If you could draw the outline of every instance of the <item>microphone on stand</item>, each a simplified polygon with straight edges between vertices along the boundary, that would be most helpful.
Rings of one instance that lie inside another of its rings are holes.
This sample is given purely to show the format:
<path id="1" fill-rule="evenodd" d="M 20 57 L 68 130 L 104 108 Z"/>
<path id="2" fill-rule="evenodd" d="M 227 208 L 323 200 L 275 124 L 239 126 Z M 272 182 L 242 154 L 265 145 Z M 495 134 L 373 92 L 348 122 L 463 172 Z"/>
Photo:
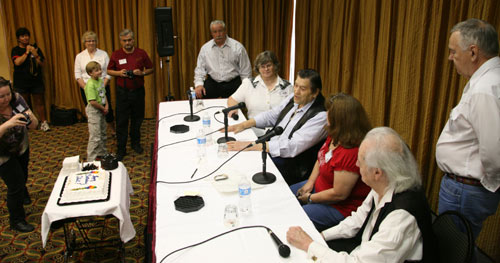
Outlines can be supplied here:
<path id="1" fill-rule="evenodd" d="M 271 237 L 275 243 L 277 245 L 280 256 L 285 258 L 289 256 L 291 251 L 289 246 L 282 243 L 280 239 L 276 236 L 272 230 L 268 228 L 266 228 Z"/>
<path id="2" fill-rule="evenodd" d="M 200 120 L 200 117 L 196 115 L 193 115 L 193 96 L 194 90 L 188 90 L 187 92 L 189 100 L 190 108 L 190 115 L 184 117 L 184 121 L 189 122 L 194 122 Z"/>
<path id="3" fill-rule="evenodd" d="M 241 102 L 233 106 L 229 107 L 226 108 L 221 111 L 225 114 L 226 114 L 233 110 L 242 108 L 246 106 L 247 105 L 243 102 Z"/>
<path id="4" fill-rule="evenodd" d="M 279 126 L 277 126 L 271 131 L 262 136 L 249 146 L 250 147 L 257 144 L 262 143 L 262 161 L 263 167 L 262 172 L 256 173 L 252 178 L 252 179 L 255 183 L 262 184 L 270 184 L 276 181 L 276 177 L 273 173 L 266 172 L 266 162 L 267 158 L 266 145 L 266 141 L 267 141 L 271 138 L 277 135 L 281 135 L 283 132 L 283 128 Z"/>
<path id="5" fill-rule="evenodd" d="M 227 132 L 228 124 L 228 113 L 233 110 L 245 107 L 247 105 L 243 102 L 241 102 L 233 106 L 223 109 L 222 111 L 224 114 L 224 123 L 225 133 L 224 137 L 220 137 L 217 141 L 217 143 L 225 143 L 229 141 L 235 141 L 236 139 L 232 137 L 228 137 L 228 130 Z M 233 114 L 233 119 L 237 120 L 239 118 L 235 118 Z"/>
<path id="6" fill-rule="evenodd" d="M 271 138 L 277 135 L 281 135 L 282 134 L 284 130 L 282 127 L 278 126 L 268 132 L 264 135 L 260 137 L 254 142 L 253 141 L 252 146 L 257 145 L 255 144 L 263 143 L 267 141 Z"/>

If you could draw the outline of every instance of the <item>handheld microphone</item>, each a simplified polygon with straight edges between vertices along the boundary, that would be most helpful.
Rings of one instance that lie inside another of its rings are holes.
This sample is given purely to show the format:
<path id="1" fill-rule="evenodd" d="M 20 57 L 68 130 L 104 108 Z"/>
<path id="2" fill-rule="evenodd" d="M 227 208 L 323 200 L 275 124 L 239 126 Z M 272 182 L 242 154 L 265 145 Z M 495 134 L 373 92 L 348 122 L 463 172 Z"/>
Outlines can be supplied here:
<path id="1" fill-rule="evenodd" d="M 278 248 L 278 251 L 281 257 L 287 258 L 290 254 L 290 248 L 289 246 L 282 243 L 281 241 L 274 233 L 271 229 L 267 228 L 268 232 L 271 236 Z"/>
<path id="2" fill-rule="evenodd" d="M 221 111 L 225 114 L 226 114 L 231 111 L 237 109 L 245 107 L 247 105 L 243 102 L 241 102 L 233 106 L 226 108 Z"/>
<path id="3" fill-rule="evenodd" d="M 250 145 L 253 146 L 257 144 L 262 143 L 277 135 L 281 135 L 283 132 L 283 128 L 279 126 L 276 126 L 271 132 L 267 133 L 266 134 L 262 136 L 253 143 Z"/>

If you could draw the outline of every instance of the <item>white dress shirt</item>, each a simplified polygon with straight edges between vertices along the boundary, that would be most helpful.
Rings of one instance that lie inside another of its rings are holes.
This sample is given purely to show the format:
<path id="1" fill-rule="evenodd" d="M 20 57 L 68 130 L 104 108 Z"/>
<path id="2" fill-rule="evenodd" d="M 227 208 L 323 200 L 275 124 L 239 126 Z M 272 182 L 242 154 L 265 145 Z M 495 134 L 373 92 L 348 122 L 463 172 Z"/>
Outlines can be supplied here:
<path id="1" fill-rule="evenodd" d="M 286 82 L 278 76 L 273 89 L 269 91 L 266 86 L 260 75 L 253 80 L 249 79 L 244 79 L 237 91 L 230 96 L 237 102 L 244 102 L 248 111 L 248 119 L 253 118 L 259 113 L 270 110 L 274 107 L 279 105 L 288 96 L 293 93 L 293 87 L 289 82 L 285 88 Z"/>
<path id="2" fill-rule="evenodd" d="M 464 89 L 460 102 L 451 112 L 448 120 L 438 140 L 436 148 L 436 161 L 442 171 L 466 177 L 478 179 L 487 190 L 494 192 L 500 188 L 500 57 L 494 57 L 487 61 L 474 73 Z"/>
<path id="3" fill-rule="evenodd" d="M 322 234 L 327 241 L 341 238 L 349 238 L 354 237 L 362 226 L 371 209 L 373 201 L 375 204 L 375 208 L 363 232 L 362 237 L 361 244 L 357 247 L 349 254 L 345 252 L 337 252 L 317 242 L 310 243 L 307 253 L 309 259 L 316 259 L 316 262 L 403 262 L 406 260 L 421 260 L 423 256 L 423 239 L 415 218 L 405 210 L 399 209 L 393 211 L 388 214 L 379 226 L 379 230 L 369 239 L 379 214 L 384 205 L 392 201 L 394 190 L 393 188 L 389 188 L 381 199 L 375 191 L 371 190 L 364 202 L 358 209 L 338 225 L 322 232 Z"/>
<path id="4" fill-rule="evenodd" d="M 299 109 L 296 103 L 277 126 L 281 126 L 284 130 L 281 135 L 272 137 L 269 143 L 269 153 L 272 157 L 293 158 L 316 144 L 326 138 L 327 133 L 325 129 L 327 115 L 325 111 L 317 113 L 314 117 L 310 119 L 299 129 L 295 131 L 291 139 L 288 138 L 292 130 L 295 125 L 312 105 L 314 101 L 312 101 Z M 293 92 L 291 95 L 284 99 L 280 105 L 275 107 L 268 111 L 260 113 L 254 119 L 256 122 L 256 127 L 261 128 L 272 126 L 275 124 L 280 113 L 293 97 Z"/>
<path id="5" fill-rule="evenodd" d="M 107 74 L 107 68 L 109 63 L 109 59 L 108 54 L 104 51 L 97 48 L 92 59 L 87 49 L 85 49 L 76 56 L 74 65 L 75 79 L 81 78 L 86 84 L 90 77 L 86 71 L 86 66 L 89 62 L 94 61 L 98 62 L 101 65 L 102 73 L 101 77 L 104 78 L 111 79 L 111 76 Z"/>
<path id="6" fill-rule="evenodd" d="M 213 39 L 204 44 L 200 50 L 195 71 L 194 85 L 197 86 L 203 85 L 206 75 L 210 75 L 212 79 L 218 82 L 224 82 L 229 81 L 240 75 L 242 80 L 246 78 L 250 78 L 252 73 L 250 60 L 244 46 L 239 42 L 229 37 L 227 37 L 226 41 L 222 47 L 217 46 L 217 45 Z"/>

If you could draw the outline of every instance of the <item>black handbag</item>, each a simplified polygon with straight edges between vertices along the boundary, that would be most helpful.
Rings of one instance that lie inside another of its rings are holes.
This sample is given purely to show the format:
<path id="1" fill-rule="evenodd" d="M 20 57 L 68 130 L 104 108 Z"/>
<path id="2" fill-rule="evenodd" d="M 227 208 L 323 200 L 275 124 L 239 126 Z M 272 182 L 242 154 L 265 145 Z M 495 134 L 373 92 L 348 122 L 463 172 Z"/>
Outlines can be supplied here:
<path id="1" fill-rule="evenodd" d="M 65 126 L 72 125 L 78 122 L 78 113 L 79 113 L 77 109 L 66 109 L 60 108 L 54 105 L 51 105 L 51 110 L 50 114 L 51 120 L 51 124 L 57 126 Z"/>

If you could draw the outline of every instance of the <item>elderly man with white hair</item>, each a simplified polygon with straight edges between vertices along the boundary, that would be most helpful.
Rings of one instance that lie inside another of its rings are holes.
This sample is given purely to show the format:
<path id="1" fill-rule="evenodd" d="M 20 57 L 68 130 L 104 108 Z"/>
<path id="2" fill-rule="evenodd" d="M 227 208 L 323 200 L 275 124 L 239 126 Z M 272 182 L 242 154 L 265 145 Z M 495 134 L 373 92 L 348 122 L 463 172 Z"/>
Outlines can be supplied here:
<path id="1" fill-rule="evenodd" d="M 431 260 L 434 239 L 431 224 L 431 213 L 425 196 L 421 188 L 421 179 L 415 159 L 406 144 L 395 131 L 387 127 L 379 127 L 371 130 L 360 145 L 357 164 L 360 168 L 362 180 L 372 189 L 361 206 L 338 225 L 322 232 L 322 236 L 328 241 L 329 248 L 315 242 L 299 227 L 291 227 L 287 233 L 287 239 L 290 244 L 307 252 L 310 259 L 316 262 L 402 262 L 406 261 L 427 262 Z"/>

